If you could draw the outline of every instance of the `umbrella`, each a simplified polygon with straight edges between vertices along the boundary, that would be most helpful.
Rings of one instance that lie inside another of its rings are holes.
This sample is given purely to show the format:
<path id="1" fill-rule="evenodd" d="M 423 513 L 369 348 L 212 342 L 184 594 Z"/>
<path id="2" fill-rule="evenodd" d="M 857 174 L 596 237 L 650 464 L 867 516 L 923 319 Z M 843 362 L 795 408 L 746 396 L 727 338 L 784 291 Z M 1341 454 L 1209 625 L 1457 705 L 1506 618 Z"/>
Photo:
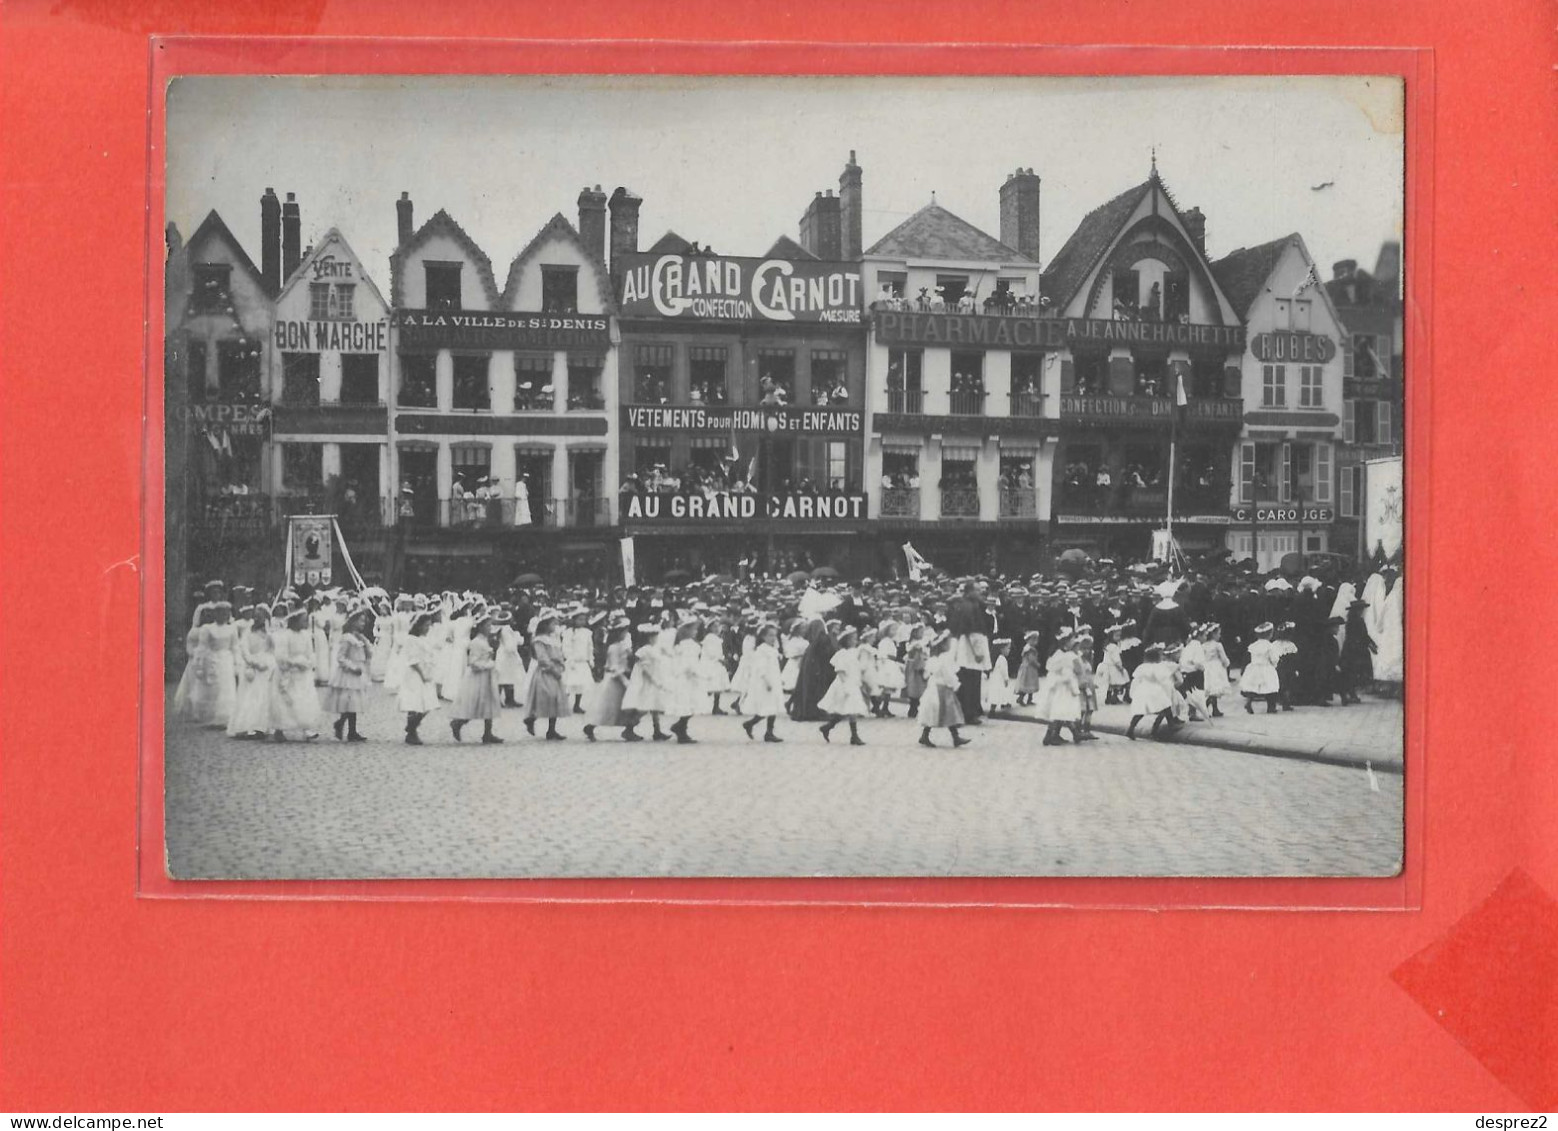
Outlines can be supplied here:
<path id="1" fill-rule="evenodd" d="M 786 579 L 788 582 L 797 584 L 802 583 L 810 579 L 811 575 L 803 571 L 795 571 L 788 575 Z"/>
<path id="2" fill-rule="evenodd" d="M 838 571 L 834 567 L 828 566 L 822 566 L 812 571 L 811 576 L 812 579 L 836 579 L 840 576 Z"/>
<path id="3" fill-rule="evenodd" d="M 1265 591 L 1284 591 L 1293 589 L 1292 585 L 1283 578 L 1278 577 L 1267 581 L 1264 587 Z"/>
<path id="4" fill-rule="evenodd" d="M 711 576 L 705 579 L 707 583 L 714 584 L 730 584 L 734 583 L 736 579 L 732 576 L 728 574 L 720 573 Z"/>
<path id="5" fill-rule="evenodd" d="M 1085 550 L 1078 548 L 1071 548 L 1064 551 L 1059 558 L 1060 561 L 1068 562 L 1085 563 L 1089 561 L 1089 557 Z"/>
<path id="6" fill-rule="evenodd" d="M 517 576 L 511 584 L 516 587 L 525 587 L 541 585 L 544 581 L 538 574 L 528 572 Z"/>
<path id="7" fill-rule="evenodd" d="M 684 582 L 690 579 L 690 574 L 685 569 L 674 569 L 669 571 L 664 575 L 663 580 L 667 582 Z"/>

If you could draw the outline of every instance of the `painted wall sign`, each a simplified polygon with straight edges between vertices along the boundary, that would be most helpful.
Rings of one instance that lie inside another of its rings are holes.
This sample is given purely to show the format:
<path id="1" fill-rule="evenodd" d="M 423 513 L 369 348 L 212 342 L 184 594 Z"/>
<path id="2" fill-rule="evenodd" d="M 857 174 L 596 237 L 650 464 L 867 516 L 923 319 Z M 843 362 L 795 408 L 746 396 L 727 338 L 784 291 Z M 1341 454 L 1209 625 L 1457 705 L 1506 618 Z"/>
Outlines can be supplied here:
<path id="1" fill-rule="evenodd" d="M 272 409 L 270 405 L 246 403 L 204 403 L 180 406 L 179 413 L 190 425 L 208 429 L 222 429 L 231 435 L 246 436 L 264 436 L 269 433 L 272 417 Z"/>
<path id="2" fill-rule="evenodd" d="M 867 517 L 866 495 L 840 493 L 824 495 L 781 494 L 777 495 L 731 494 L 713 496 L 652 494 L 626 497 L 620 502 L 623 522 L 722 522 L 760 519 L 765 522 L 820 521 L 859 522 Z"/>
<path id="3" fill-rule="evenodd" d="M 625 254 L 620 299 L 623 318 L 677 318 L 686 320 L 861 323 L 863 299 L 859 264 L 826 261 L 671 255 Z"/>
<path id="4" fill-rule="evenodd" d="M 625 406 L 622 411 L 624 428 L 637 431 L 718 432 L 829 435 L 859 434 L 864 430 L 863 412 L 848 410 L 788 406 L 778 407 Z"/>
<path id="5" fill-rule="evenodd" d="M 310 265 L 310 281 L 350 280 L 355 278 L 354 266 L 349 258 L 326 254 L 315 258 Z"/>
<path id="6" fill-rule="evenodd" d="M 1236 524 L 1247 524 L 1252 523 L 1276 525 L 1286 524 L 1297 525 L 1300 521 L 1300 508 L 1295 505 L 1277 505 L 1254 507 L 1246 504 L 1235 507 L 1231 512 L 1231 521 Z M 1335 516 L 1334 507 L 1306 506 L 1302 507 L 1302 523 L 1307 524 L 1320 524 L 1332 522 Z"/>
<path id="7" fill-rule="evenodd" d="M 361 353 L 379 353 L 386 350 L 388 343 L 388 329 L 386 320 L 380 319 L 375 322 L 292 320 L 277 320 L 273 330 L 276 349 L 287 352 L 316 352 L 335 351 Z"/>
<path id="8" fill-rule="evenodd" d="M 872 315 L 878 341 L 934 345 L 977 346 L 1006 349 L 1032 349 L 1061 348 L 1082 344 L 1129 347 L 1136 346 L 1243 349 L 1246 339 L 1245 328 L 1187 323 L 1088 319 L 1073 319 L 893 311 L 881 311 Z"/>
<path id="9" fill-rule="evenodd" d="M 394 317 L 402 348 L 414 349 L 466 348 L 477 349 L 515 349 L 520 348 L 563 349 L 578 346 L 605 348 L 610 345 L 610 321 L 607 315 L 558 315 L 534 313 L 476 312 L 447 312 L 416 310 L 397 310 Z"/>
<path id="10" fill-rule="evenodd" d="M 1256 335 L 1251 339 L 1250 348 L 1255 357 L 1262 362 L 1289 362 L 1322 364 L 1330 361 L 1336 356 L 1337 344 L 1327 336 L 1305 332 L 1265 332 Z"/>
<path id="11" fill-rule="evenodd" d="M 1169 421 L 1175 411 L 1174 399 L 1165 397 L 1076 395 L 1062 394 L 1060 411 L 1062 418 L 1107 420 L 1135 419 Z M 1186 420 L 1238 421 L 1242 413 L 1242 399 L 1194 398 L 1185 406 L 1184 413 Z"/>

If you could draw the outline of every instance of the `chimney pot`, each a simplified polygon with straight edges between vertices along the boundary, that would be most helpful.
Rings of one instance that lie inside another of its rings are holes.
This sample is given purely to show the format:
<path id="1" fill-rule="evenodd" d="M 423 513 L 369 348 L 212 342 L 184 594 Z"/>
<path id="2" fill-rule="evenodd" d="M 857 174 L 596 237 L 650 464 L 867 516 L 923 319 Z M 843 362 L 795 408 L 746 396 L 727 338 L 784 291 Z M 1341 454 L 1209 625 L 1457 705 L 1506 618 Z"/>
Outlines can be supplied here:
<path id="1" fill-rule="evenodd" d="M 1040 258 L 1041 181 L 1030 168 L 1018 167 L 1000 187 L 1000 239 L 1025 257 L 1037 262 Z"/>
<path id="2" fill-rule="evenodd" d="M 294 192 L 288 192 L 282 208 L 281 222 L 282 228 L 282 272 L 281 279 L 283 283 L 290 278 L 301 262 L 300 213 Z"/>
<path id="3" fill-rule="evenodd" d="M 396 205 L 397 213 L 397 246 L 403 246 L 409 243 L 414 233 L 413 204 L 408 191 L 403 190 Z"/>
<path id="4" fill-rule="evenodd" d="M 839 244 L 840 258 L 847 260 L 858 260 L 862 254 L 863 242 L 862 222 L 863 206 L 862 171 L 856 160 L 856 151 L 852 148 L 849 152 L 849 160 L 839 178 Z"/>
<path id="5" fill-rule="evenodd" d="M 261 199 L 261 276 L 267 288 L 273 293 L 279 292 L 281 280 L 281 204 L 272 187 L 267 187 Z"/>

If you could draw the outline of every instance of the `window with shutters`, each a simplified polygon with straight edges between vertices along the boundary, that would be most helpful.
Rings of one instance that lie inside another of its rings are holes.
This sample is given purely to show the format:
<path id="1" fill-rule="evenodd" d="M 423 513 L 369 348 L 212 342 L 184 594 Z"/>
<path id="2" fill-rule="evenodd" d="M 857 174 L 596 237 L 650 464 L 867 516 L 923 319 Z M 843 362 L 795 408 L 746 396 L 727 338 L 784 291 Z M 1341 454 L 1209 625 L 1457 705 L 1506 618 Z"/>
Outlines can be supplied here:
<path id="1" fill-rule="evenodd" d="M 1314 444 L 1314 469 L 1313 480 L 1314 486 L 1313 499 L 1318 503 L 1330 503 L 1332 498 L 1332 445 L 1324 442 Z"/>
<path id="2" fill-rule="evenodd" d="M 923 410 L 922 378 L 923 351 L 919 349 L 891 349 L 889 353 L 887 379 L 888 412 L 920 414 Z"/>
<path id="3" fill-rule="evenodd" d="M 1344 402 L 1343 422 L 1345 443 L 1352 444 L 1356 442 L 1356 401 L 1349 399 Z"/>
<path id="4" fill-rule="evenodd" d="M 1358 469 L 1356 465 L 1339 468 L 1339 512 L 1342 517 L 1353 518 L 1357 517 L 1357 508 L 1355 486 L 1355 477 Z"/>
<path id="5" fill-rule="evenodd" d="M 1379 444 L 1393 444 L 1395 440 L 1393 425 L 1393 405 L 1388 401 L 1378 401 L 1376 408 L 1376 435 L 1375 442 Z"/>
<path id="6" fill-rule="evenodd" d="M 1376 354 L 1376 336 L 1368 334 L 1354 334 L 1352 338 L 1352 364 L 1353 376 L 1359 379 L 1372 379 L 1383 375 Z"/>

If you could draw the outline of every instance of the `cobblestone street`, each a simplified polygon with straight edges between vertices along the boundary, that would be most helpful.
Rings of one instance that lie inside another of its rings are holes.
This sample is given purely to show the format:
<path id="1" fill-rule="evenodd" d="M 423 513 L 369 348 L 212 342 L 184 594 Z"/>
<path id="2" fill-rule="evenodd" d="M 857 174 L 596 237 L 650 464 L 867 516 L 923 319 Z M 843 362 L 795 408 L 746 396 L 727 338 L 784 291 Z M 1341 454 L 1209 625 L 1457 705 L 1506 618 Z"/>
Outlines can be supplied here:
<path id="1" fill-rule="evenodd" d="M 174 730 L 166 754 L 166 821 L 170 869 L 175 878 L 292 878 L 868 875 L 1390 875 L 1398 869 L 1402 839 L 1402 777 L 1212 749 L 1104 737 L 1083 747 L 1041 747 L 1041 727 L 998 720 L 967 730 L 973 744 L 960 749 L 919 747 L 917 728 L 904 719 L 863 721 L 864 747 L 824 743 L 814 726 L 781 721 L 782 745 L 748 742 L 732 718 L 697 718 L 691 726 L 698 745 L 660 743 L 583 742 L 578 717 L 563 722 L 566 744 L 528 739 L 513 709 L 497 723 L 504 746 L 478 745 L 479 725 L 454 746 L 442 711 L 423 724 L 426 747 L 401 744 L 402 719 L 381 693 L 361 722 L 370 743 L 262 743 L 231 740 L 215 731 Z"/>

